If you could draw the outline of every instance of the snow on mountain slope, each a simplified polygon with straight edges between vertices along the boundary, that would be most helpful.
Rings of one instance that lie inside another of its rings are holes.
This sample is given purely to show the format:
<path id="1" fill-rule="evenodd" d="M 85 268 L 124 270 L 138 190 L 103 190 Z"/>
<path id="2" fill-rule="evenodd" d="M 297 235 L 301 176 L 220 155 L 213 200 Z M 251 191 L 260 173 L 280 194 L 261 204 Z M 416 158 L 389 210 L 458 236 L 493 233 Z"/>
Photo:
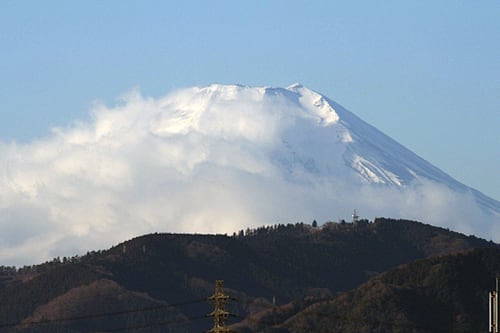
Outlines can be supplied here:
<path id="1" fill-rule="evenodd" d="M 94 248 L 103 248 L 131 237 L 150 232 L 228 232 L 264 224 L 348 219 L 354 208 L 365 218 L 380 216 L 412 219 L 500 241 L 500 203 L 460 183 L 326 97 L 299 84 L 285 88 L 214 85 L 179 90 L 157 99 L 143 97 L 137 92 L 131 92 L 115 107 L 97 105 L 91 112 L 91 120 L 56 129 L 51 136 L 24 144 L 0 142 L 0 264 L 29 264 L 55 256 L 71 255 Z"/>
<path id="2" fill-rule="evenodd" d="M 356 170 L 363 180 L 369 183 L 393 185 L 403 187 L 418 179 L 425 178 L 445 185 L 451 189 L 462 192 L 471 192 L 482 206 L 495 212 L 500 212 L 500 203 L 476 190 L 468 187 L 454 179 L 441 170 L 434 166 L 370 125 L 360 119 L 337 103 L 300 85 L 293 85 L 288 89 L 302 96 L 307 96 L 308 105 L 312 100 L 314 106 L 321 106 L 322 110 L 328 109 L 331 113 L 336 115 L 337 125 L 344 128 L 345 136 L 349 138 L 346 142 L 346 150 L 343 155 L 344 161 L 347 165 Z"/>
<path id="3" fill-rule="evenodd" d="M 297 83 L 286 88 L 252 87 L 237 85 L 216 85 L 188 90 L 173 98 L 169 95 L 164 102 L 163 107 L 175 110 L 164 115 L 168 120 L 157 124 L 157 134 L 180 133 L 185 134 L 196 130 L 206 135 L 222 137 L 226 141 L 233 137 L 244 138 L 249 145 L 258 145 L 264 142 L 268 142 L 259 153 L 267 156 L 253 156 L 253 158 L 271 161 L 287 180 L 304 181 L 298 175 L 320 177 L 341 178 L 368 184 L 393 186 L 403 188 L 420 179 L 424 179 L 439 183 L 453 190 L 465 193 L 470 192 L 484 209 L 492 210 L 496 215 L 500 209 L 500 203 L 462 184 L 357 117 L 337 103 Z M 230 161 L 230 156 L 225 155 L 224 159 L 230 164 L 246 168 L 237 161 Z M 257 152 L 245 150 L 245 156 L 251 156 Z M 251 165 L 251 159 L 244 162 Z"/>

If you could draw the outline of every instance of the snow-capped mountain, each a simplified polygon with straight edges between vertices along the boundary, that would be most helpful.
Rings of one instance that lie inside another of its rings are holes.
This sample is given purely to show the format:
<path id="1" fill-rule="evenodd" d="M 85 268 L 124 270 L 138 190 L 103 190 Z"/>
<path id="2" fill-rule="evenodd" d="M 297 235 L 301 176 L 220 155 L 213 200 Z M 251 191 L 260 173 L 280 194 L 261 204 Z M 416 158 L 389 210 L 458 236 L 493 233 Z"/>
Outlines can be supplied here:
<path id="1" fill-rule="evenodd" d="M 23 144 L 0 142 L 0 264 L 29 264 L 56 256 L 73 255 L 91 247 L 103 248 L 137 235 L 152 232 L 231 232 L 264 224 L 348 220 L 354 208 L 364 219 L 381 216 L 416 220 L 500 241 L 500 203 L 460 183 L 326 97 L 299 84 L 285 88 L 214 85 L 177 90 L 158 99 L 142 97 L 136 90 L 128 94 L 114 107 L 97 104 L 90 112 L 90 120 L 55 129 L 51 136 Z"/>
<path id="2" fill-rule="evenodd" d="M 249 132 L 254 136 L 246 138 L 249 145 L 254 141 L 260 141 L 270 135 L 275 135 L 272 148 L 265 151 L 266 157 L 291 181 L 297 173 L 311 175 L 317 178 L 347 178 L 360 184 L 384 185 L 399 188 L 404 188 L 419 180 L 428 180 L 444 185 L 454 191 L 472 194 L 481 207 L 496 214 L 500 211 L 499 202 L 457 181 L 438 168 L 426 161 L 327 97 L 297 83 L 285 88 L 259 87 L 250 87 L 238 85 L 213 85 L 206 87 L 191 89 L 185 100 L 167 105 L 176 115 L 167 126 L 160 126 L 159 130 L 170 131 L 174 128 L 179 133 L 186 133 L 191 130 L 208 131 L 204 118 L 214 118 L 220 126 L 218 134 L 224 136 L 224 132 L 231 132 L 237 136 L 248 136 L 248 127 L 256 126 L 255 132 Z M 258 121 L 268 119 L 279 124 L 270 124 L 275 133 L 258 133 Z"/>

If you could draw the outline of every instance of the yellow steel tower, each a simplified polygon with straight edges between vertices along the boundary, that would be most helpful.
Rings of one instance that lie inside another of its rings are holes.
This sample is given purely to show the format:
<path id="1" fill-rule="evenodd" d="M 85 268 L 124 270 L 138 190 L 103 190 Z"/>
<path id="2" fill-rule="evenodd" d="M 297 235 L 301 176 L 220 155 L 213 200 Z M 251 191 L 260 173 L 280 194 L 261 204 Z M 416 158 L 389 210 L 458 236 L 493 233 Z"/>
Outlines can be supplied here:
<path id="1" fill-rule="evenodd" d="M 224 326 L 226 321 L 229 316 L 229 312 L 225 311 L 225 306 L 230 299 L 228 295 L 224 294 L 223 289 L 222 291 L 224 280 L 216 280 L 215 293 L 209 298 L 214 304 L 214 311 L 208 315 L 213 316 L 214 323 L 214 327 L 206 333 L 237 333 Z"/>

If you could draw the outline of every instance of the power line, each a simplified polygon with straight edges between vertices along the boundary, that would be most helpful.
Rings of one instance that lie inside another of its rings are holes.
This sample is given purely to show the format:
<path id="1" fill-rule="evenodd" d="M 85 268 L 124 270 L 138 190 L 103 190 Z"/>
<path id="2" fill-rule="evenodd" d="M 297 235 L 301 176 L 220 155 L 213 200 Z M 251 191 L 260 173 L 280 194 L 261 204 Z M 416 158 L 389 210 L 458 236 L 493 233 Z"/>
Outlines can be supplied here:
<path id="1" fill-rule="evenodd" d="M 435 326 L 429 326 L 407 323 L 408 324 L 400 323 L 395 323 L 394 321 L 365 318 L 354 317 L 343 315 L 338 315 L 331 312 L 321 311 L 322 312 L 316 311 L 312 313 L 308 313 L 307 310 L 304 313 L 305 316 L 309 315 L 313 315 L 319 317 L 326 317 L 340 321 L 345 322 L 351 322 L 368 324 L 377 325 L 381 325 L 384 327 L 395 327 L 405 329 L 417 329 L 435 332 L 443 332 L 450 333 L 450 328 L 441 327 Z M 261 321 L 262 325 L 257 325 L 256 329 L 260 331 L 267 328 L 279 326 L 281 323 L 279 322 L 268 320 Z M 473 333 L 476 331 L 466 330 L 462 330 L 452 329 L 452 333 Z M 271 309 L 273 306 L 267 306 Z M 287 317 L 288 320 L 291 317 Z"/>
<path id="2" fill-rule="evenodd" d="M 111 312 L 96 314 L 86 315 L 71 317 L 52 319 L 41 320 L 37 321 L 0 324 L 0 328 L 6 328 L 18 326 L 32 326 L 46 324 L 58 323 L 68 321 L 74 321 L 79 320 L 100 318 L 119 315 L 132 313 L 145 312 L 176 307 L 203 302 L 204 302 L 208 299 L 205 298 L 175 303 L 142 308 Z"/>
<path id="3" fill-rule="evenodd" d="M 134 326 L 130 326 L 119 328 L 108 330 L 101 331 L 99 332 L 107 333 L 111 333 L 127 331 L 138 330 L 149 328 L 157 326 L 171 325 L 174 324 L 184 324 L 188 322 L 208 318 L 205 316 L 194 316 L 192 317 L 188 317 L 182 320 L 172 320 L 161 322 L 150 324 L 138 325 Z"/>
<path id="4" fill-rule="evenodd" d="M 41 320 L 39 321 L 10 323 L 4 324 L 0 324 L 0 329 L 5 328 L 9 328 L 17 326 L 23 327 L 47 324 L 52 324 L 70 321 L 101 318 L 119 315 L 144 312 L 171 308 L 204 302 L 211 300 L 211 298 L 200 298 L 200 299 L 142 308 L 119 311 L 62 318 Z M 311 314 L 321 317 L 327 317 L 344 322 L 352 322 L 381 325 L 389 327 L 412 328 L 426 330 L 431 330 L 434 332 L 449 332 L 448 328 L 433 326 L 429 326 L 412 324 L 396 323 L 392 321 L 366 318 L 353 318 L 349 316 L 335 314 L 330 312 L 323 311 L 319 312 L 317 311 Z M 180 319 L 175 319 L 161 322 L 131 326 L 102 331 L 111 333 L 124 331 L 139 330 L 157 326 L 179 324 L 184 324 L 188 322 L 207 318 L 207 316 L 193 316 Z M 279 325 L 277 322 L 263 321 L 259 328 L 262 329 Z M 261 304 L 261 308 L 267 308 L 271 309 L 275 306 L 265 304 Z M 463 331 L 453 330 L 456 333 L 472 333 L 472 331 L 461 330 Z M 227 313 L 224 313 L 225 316 L 232 316 L 240 318 L 245 318 L 243 317 Z M 226 295 L 222 295 L 234 301 L 235 299 Z M 252 303 L 249 301 L 240 301 L 238 303 Z"/>

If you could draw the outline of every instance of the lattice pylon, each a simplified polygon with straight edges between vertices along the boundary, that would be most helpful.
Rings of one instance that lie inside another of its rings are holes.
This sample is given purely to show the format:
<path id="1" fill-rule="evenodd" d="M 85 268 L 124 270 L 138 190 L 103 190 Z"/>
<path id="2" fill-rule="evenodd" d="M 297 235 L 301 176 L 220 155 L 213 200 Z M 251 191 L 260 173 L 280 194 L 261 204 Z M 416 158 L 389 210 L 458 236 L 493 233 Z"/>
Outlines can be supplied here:
<path id="1" fill-rule="evenodd" d="M 214 303 L 214 310 L 208 315 L 213 317 L 214 323 L 214 327 L 206 333 L 237 333 L 224 326 L 226 321 L 229 316 L 229 312 L 225 311 L 225 306 L 230 299 L 228 295 L 224 294 L 223 290 L 222 290 L 224 282 L 223 280 L 216 280 L 215 293 L 208 299 Z"/>

